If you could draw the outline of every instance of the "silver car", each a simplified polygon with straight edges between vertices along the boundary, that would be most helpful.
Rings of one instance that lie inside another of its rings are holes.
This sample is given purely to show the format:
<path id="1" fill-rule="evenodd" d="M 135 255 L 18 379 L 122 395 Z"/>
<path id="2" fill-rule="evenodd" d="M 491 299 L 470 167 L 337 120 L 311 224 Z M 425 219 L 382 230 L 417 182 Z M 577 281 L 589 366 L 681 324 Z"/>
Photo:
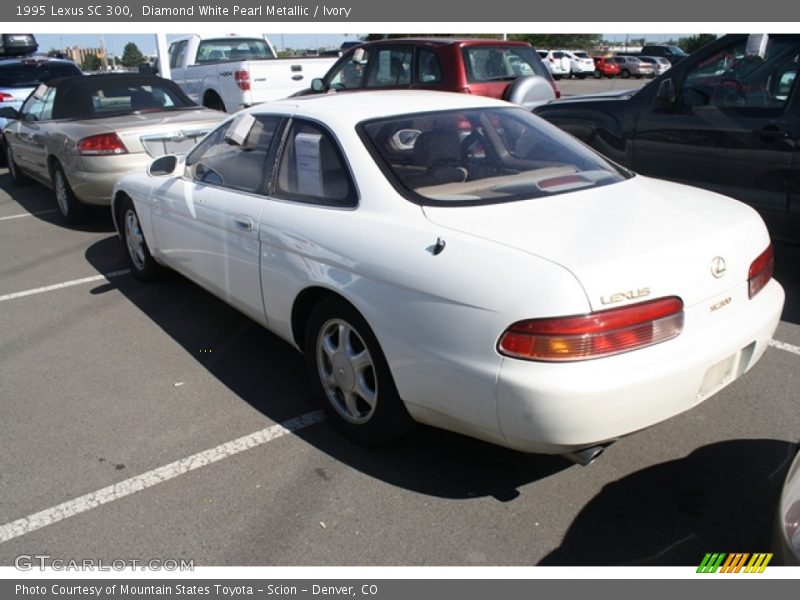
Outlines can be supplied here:
<path id="1" fill-rule="evenodd" d="M 651 76 L 652 77 L 660 76 L 671 68 L 672 64 L 666 58 L 649 56 L 638 56 L 639 60 L 651 64 L 653 68 L 653 72 Z"/>
<path id="2" fill-rule="evenodd" d="M 651 77 L 653 73 L 653 66 L 646 62 L 641 61 L 639 58 L 631 56 L 615 56 L 606 60 L 608 61 L 617 64 L 620 70 L 620 76 L 624 78 L 634 77 L 638 78 L 647 77 Z"/>
<path id="3" fill-rule="evenodd" d="M 144 169 L 156 156 L 187 152 L 196 141 L 226 117 L 225 113 L 197 106 L 171 81 L 148 75 L 105 75 L 64 77 L 40 84 L 19 109 L 2 108 L 0 116 L 11 120 L 3 130 L 9 174 L 15 186 L 34 179 L 54 189 L 58 207 L 66 224 L 77 224 L 87 217 L 86 205 L 109 205 L 112 188 L 121 175 L 133 169 Z"/>

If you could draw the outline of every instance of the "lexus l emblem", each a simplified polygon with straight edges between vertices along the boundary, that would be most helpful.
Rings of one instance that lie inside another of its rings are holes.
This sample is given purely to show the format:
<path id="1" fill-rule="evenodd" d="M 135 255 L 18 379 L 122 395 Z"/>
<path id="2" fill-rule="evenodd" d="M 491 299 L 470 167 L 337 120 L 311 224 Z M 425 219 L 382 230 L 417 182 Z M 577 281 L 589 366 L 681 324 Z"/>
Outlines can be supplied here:
<path id="1" fill-rule="evenodd" d="M 713 258 L 711 264 L 711 273 L 713 277 L 718 279 L 724 276 L 726 272 L 727 267 L 724 258 L 718 256 Z"/>

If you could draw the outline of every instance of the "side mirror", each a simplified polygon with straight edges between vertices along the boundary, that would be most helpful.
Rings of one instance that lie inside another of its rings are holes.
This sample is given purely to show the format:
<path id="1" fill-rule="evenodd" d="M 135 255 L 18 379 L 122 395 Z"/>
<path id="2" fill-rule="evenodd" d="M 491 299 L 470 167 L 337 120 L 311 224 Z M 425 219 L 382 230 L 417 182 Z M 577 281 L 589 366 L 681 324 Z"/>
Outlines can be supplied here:
<path id="1" fill-rule="evenodd" d="M 178 163 L 178 157 L 175 155 L 166 155 L 156 159 L 152 162 L 150 164 L 147 169 L 147 173 L 152 177 L 157 177 L 171 175 L 175 170 Z"/>
<path id="2" fill-rule="evenodd" d="M 324 92 L 325 88 L 324 80 L 320 78 L 314 78 L 311 83 L 311 90 L 315 92 Z"/>
<path id="3" fill-rule="evenodd" d="M 655 107 L 662 109 L 671 109 L 674 105 L 677 99 L 676 87 L 673 78 L 666 78 L 660 82 L 655 98 Z"/>
<path id="4" fill-rule="evenodd" d="M 0 118 L 3 118 L 11 120 L 19 120 L 19 112 L 12 107 L 5 107 L 0 109 Z"/>

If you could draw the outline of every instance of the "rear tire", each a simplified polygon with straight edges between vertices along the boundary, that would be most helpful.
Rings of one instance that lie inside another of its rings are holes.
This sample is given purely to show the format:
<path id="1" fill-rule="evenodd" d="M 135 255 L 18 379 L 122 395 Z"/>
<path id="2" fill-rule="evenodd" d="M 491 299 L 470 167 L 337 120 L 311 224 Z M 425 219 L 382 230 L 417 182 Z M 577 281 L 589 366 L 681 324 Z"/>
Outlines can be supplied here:
<path id="1" fill-rule="evenodd" d="M 340 298 L 331 296 L 322 300 L 313 308 L 306 327 L 304 345 L 308 373 L 315 393 L 327 414 L 336 427 L 355 442 L 366 445 L 384 444 L 408 433 L 416 426 L 399 396 L 385 357 L 373 332 L 362 316 L 349 304 Z"/>
<path id="2" fill-rule="evenodd" d="M 141 230 L 139 219 L 131 199 L 127 197 L 122 198 L 117 209 L 117 221 L 122 239 L 123 247 L 127 262 L 134 276 L 142 282 L 150 282 L 155 281 L 161 277 L 164 269 L 152 258 L 147 243 Z"/>
<path id="3" fill-rule="evenodd" d="M 595 70 L 594 73 L 594 78 L 597 79 L 601 79 L 603 75 L 602 74 L 600 70 Z"/>
<path id="4" fill-rule="evenodd" d="M 54 161 L 51 166 L 51 176 L 55 195 L 59 211 L 65 223 L 69 225 L 76 225 L 84 222 L 87 218 L 88 208 L 83 204 L 79 202 L 70 186 L 63 169 L 58 161 Z"/>
<path id="5" fill-rule="evenodd" d="M 621 74 L 622 78 L 627 79 L 630 77 L 630 72 L 626 69 L 621 72 Z"/>

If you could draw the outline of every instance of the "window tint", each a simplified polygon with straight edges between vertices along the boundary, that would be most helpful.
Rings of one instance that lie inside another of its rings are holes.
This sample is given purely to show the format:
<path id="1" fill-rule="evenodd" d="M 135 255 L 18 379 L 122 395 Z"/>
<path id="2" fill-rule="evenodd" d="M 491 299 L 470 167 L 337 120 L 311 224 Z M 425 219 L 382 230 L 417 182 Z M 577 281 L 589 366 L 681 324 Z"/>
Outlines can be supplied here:
<path id="1" fill-rule="evenodd" d="M 197 53 L 196 63 L 230 60 L 246 60 L 269 59 L 276 58 L 264 39 L 255 38 L 251 39 L 241 38 L 226 38 L 224 39 L 204 40 L 200 42 Z"/>
<path id="2" fill-rule="evenodd" d="M 487 204 L 545 197 L 576 190 L 612 184 L 629 176 L 570 136 L 543 122 L 529 112 L 519 108 L 492 108 L 419 113 L 371 121 L 358 126 L 378 162 L 408 197 L 422 204 L 450 205 L 465 204 Z"/>
<path id="3" fill-rule="evenodd" d="M 515 47 L 474 46 L 462 48 L 462 53 L 466 68 L 468 81 L 472 83 L 495 81 L 510 81 L 518 77 L 537 74 L 549 78 L 547 69 L 531 48 L 523 46 Z"/>
<path id="4" fill-rule="evenodd" d="M 440 83 L 442 80 L 442 69 L 439 61 L 434 52 L 426 49 L 419 49 L 417 56 L 417 64 L 419 83 Z"/>
<path id="5" fill-rule="evenodd" d="M 339 66 L 338 70 L 333 75 L 328 82 L 328 87 L 332 89 L 355 89 L 363 87 L 365 71 L 371 52 L 363 48 L 356 48 Z"/>
<path id="6" fill-rule="evenodd" d="M 275 196 L 297 201 L 332 206 L 350 207 L 357 205 L 357 196 L 348 171 L 341 154 L 330 133 L 318 125 L 302 121 L 294 121 L 285 142 L 275 188 Z"/>
<path id="7" fill-rule="evenodd" d="M 182 42 L 177 42 L 171 45 L 169 49 L 169 64 L 171 68 L 178 68 L 184 66 L 184 61 L 188 43 L 187 41 L 180 41 Z"/>
<path id="8" fill-rule="evenodd" d="M 366 87 L 379 87 L 401 85 L 409 85 L 411 81 L 411 71 L 412 49 L 408 48 L 379 49 L 372 55 L 369 66 Z"/>
<path id="9" fill-rule="evenodd" d="M 30 63 L 9 64 L 0 66 L 0 87 L 31 87 L 51 79 L 82 74 L 79 68 L 74 64 L 65 62 L 39 62 L 35 61 Z"/>
<path id="10" fill-rule="evenodd" d="M 764 59 L 745 56 L 746 39 L 742 39 L 709 56 L 688 71 L 681 89 L 681 98 L 684 108 L 690 110 L 696 107 L 711 106 L 722 108 L 780 108 L 785 105 L 794 86 L 800 58 L 800 35 L 773 35 L 770 39 Z"/>
<path id="11" fill-rule="evenodd" d="M 187 174 L 193 179 L 202 183 L 249 192 L 264 192 L 270 183 L 273 161 L 270 154 L 271 147 L 280 123 L 280 117 L 259 116 L 254 118 L 248 114 L 243 114 L 218 128 L 194 149 L 187 158 Z"/>

